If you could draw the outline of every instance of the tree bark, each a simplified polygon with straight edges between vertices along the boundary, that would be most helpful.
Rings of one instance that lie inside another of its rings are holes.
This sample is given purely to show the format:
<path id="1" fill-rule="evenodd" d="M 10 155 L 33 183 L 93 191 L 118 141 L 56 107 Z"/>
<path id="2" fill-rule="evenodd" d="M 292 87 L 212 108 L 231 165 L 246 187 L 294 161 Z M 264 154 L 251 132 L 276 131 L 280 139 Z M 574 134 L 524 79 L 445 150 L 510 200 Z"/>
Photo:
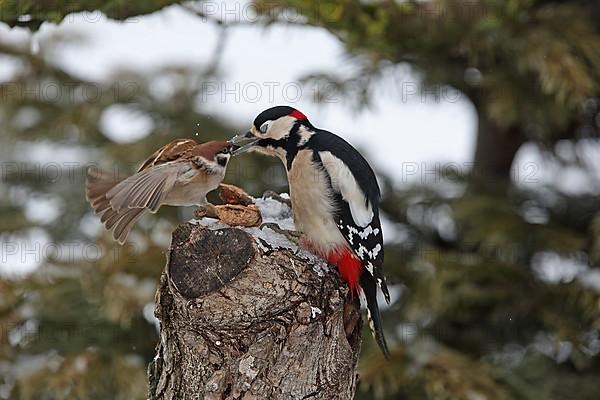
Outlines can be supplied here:
<path id="1" fill-rule="evenodd" d="M 347 290 L 333 269 L 328 268 L 326 263 L 304 250 L 281 248 L 265 239 L 258 228 L 238 229 L 219 225 L 205 226 L 188 223 L 179 226 L 174 233 L 166 267 L 157 293 L 155 313 L 160 322 L 160 339 L 153 362 L 149 365 L 150 400 L 231 399 L 353 399 L 357 381 L 356 366 L 360 347 L 362 323 L 357 305 L 347 296 Z"/>
<path id="2" fill-rule="evenodd" d="M 520 126 L 502 127 L 493 122 L 487 120 L 480 112 L 474 160 L 474 164 L 476 176 L 483 181 L 493 185 L 499 182 L 510 183 L 512 165 L 517 152 L 525 140 Z"/>

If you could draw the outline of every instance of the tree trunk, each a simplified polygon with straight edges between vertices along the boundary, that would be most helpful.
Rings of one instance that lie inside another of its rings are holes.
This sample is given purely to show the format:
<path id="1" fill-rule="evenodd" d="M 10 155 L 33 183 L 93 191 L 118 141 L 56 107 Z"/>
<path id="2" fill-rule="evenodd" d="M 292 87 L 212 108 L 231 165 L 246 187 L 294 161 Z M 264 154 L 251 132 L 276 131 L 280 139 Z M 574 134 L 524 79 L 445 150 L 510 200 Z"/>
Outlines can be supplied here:
<path id="1" fill-rule="evenodd" d="M 269 229 L 252 228 L 240 229 L 219 225 L 202 226 L 189 223 L 179 226 L 174 233 L 167 263 L 156 298 L 156 315 L 160 322 L 160 337 L 155 358 L 149 367 L 150 400 L 233 399 L 352 399 L 357 383 L 356 365 L 360 348 L 362 322 L 355 303 L 346 298 L 347 290 L 335 272 L 322 260 L 302 249 L 297 248 L 281 234 L 264 235 Z"/>
<path id="2" fill-rule="evenodd" d="M 525 140 L 525 138 L 520 126 L 502 127 L 491 121 L 487 121 L 481 112 L 479 118 L 476 146 L 474 160 L 475 175 L 482 184 L 490 183 L 492 186 L 499 183 L 509 183 L 511 178 L 511 170 L 515 155 Z"/>

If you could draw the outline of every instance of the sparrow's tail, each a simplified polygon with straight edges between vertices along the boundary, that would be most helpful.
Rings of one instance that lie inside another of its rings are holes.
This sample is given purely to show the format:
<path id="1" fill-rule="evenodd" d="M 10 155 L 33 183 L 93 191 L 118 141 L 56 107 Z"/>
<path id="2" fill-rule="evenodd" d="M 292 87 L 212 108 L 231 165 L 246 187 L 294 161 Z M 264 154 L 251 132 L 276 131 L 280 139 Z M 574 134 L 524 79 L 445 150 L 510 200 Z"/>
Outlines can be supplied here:
<path id="1" fill-rule="evenodd" d="M 143 208 L 126 208 L 118 211 L 112 208 L 109 200 L 106 196 L 107 192 L 123 180 L 108 171 L 94 170 L 88 170 L 86 182 L 86 197 L 88 201 L 97 214 L 101 215 L 101 221 L 107 230 L 111 231 L 113 238 L 121 244 L 124 243 L 130 231 L 137 221 L 144 213 L 147 210 Z"/>
<path id="2" fill-rule="evenodd" d="M 377 284 L 371 274 L 367 273 L 362 273 L 360 280 L 360 285 L 364 293 L 366 299 L 368 322 L 373 336 L 384 355 L 386 359 L 390 359 L 390 354 L 386 342 L 383 331 L 382 321 L 377 301 Z"/>

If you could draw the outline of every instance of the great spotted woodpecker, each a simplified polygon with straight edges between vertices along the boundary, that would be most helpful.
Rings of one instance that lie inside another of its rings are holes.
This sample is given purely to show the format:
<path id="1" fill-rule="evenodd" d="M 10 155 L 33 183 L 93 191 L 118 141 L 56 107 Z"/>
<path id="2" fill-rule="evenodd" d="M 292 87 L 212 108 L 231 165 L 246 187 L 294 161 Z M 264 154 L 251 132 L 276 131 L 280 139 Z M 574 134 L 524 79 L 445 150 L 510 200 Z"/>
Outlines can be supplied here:
<path id="1" fill-rule="evenodd" d="M 302 112 L 287 106 L 277 106 L 264 111 L 256 117 L 250 130 L 244 135 L 238 135 L 230 141 L 234 144 L 245 144 L 233 152 L 237 154 L 249 150 L 279 157 L 286 166 L 295 225 L 302 234 L 307 246 L 336 266 L 354 295 L 363 290 L 366 300 L 370 327 L 377 342 L 386 357 L 389 353 L 382 329 L 382 323 L 376 296 L 378 286 L 383 292 L 386 302 L 390 301 L 382 268 L 384 256 L 383 239 L 378 207 L 380 192 L 374 172 L 363 156 L 343 139 L 330 132 L 314 127 Z"/>

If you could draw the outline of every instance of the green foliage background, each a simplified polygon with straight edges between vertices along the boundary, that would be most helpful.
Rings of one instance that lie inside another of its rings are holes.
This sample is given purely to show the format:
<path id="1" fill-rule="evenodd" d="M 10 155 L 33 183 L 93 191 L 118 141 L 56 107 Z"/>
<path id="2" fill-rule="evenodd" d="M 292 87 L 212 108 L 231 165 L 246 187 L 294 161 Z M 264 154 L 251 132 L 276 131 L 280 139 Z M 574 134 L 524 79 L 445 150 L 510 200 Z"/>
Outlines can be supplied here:
<path id="1" fill-rule="evenodd" d="M 361 108 L 377 95 L 373 84 L 389 66 L 407 65 L 430 87 L 452 87 L 466 95 L 475 107 L 479 120 L 473 174 L 452 176 L 451 185 L 397 185 L 392 177 L 381 177 L 384 185 L 383 211 L 405 235 L 386 246 L 386 272 L 400 297 L 383 315 L 393 355 L 391 363 L 384 360 L 367 336 L 360 362 L 359 399 L 598 399 L 600 304 L 599 287 L 576 277 L 555 282 L 542 279 L 536 269 L 541 256 L 553 257 L 563 269 L 569 262 L 585 266 L 588 276 L 598 272 L 600 257 L 600 203 L 597 195 L 568 195 L 551 186 L 534 191 L 524 189 L 509 178 L 515 154 L 526 143 L 534 143 L 566 167 L 585 167 L 576 154 L 570 158 L 556 151 L 558 144 L 584 144 L 597 140 L 600 120 L 600 8 L 595 1 L 455 1 L 406 2 L 308 1 L 284 2 L 256 1 L 265 23 L 286 23 L 283 12 L 290 7 L 304 15 L 305 24 L 324 28 L 343 42 L 351 59 L 359 65 L 356 76 L 342 78 L 317 72 L 302 79 L 332 82 Z M 83 167 L 92 162 L 130 172 L 134 164 L 171 139 L 199 133 L 198 140 L 229 136 L 238 129 L 204 112 L 197 101 L 204 80 L 219 79 L 219 63 L 208 60 L 204 69 L 171 66 L 144 76 L 136 71 L 121 71 L 107 83 L 93 83 L 103 94 L 92 102 L 80 96 L 68 101 L 50 101 L 42 96 L 15 96 L 14 88 L 52 82 L 76 92 L 91 84 L 49 63 L 50 46 L 33 55 L 28 46 L 8 43 L 0 39 L 0 54 L 20 64 L 16 78 L 0 84 L 0 155 L 4 167 L 0 192 L 0 233 L 5 242 L 24 243 L 31 231 L 46 233 L 54 244 L 77 243 L 76 257 L 59 257 L 50 252 L 36 271 L 23 278 L 0 277 L 0 399 L 146 399 L 146 365 L 152 358 L 157 337 L 151 316 L 153 298 L 172 226 L 190 217 L 190 210 L 165 209 L 140 223 L 129 246 L 117 248 L 103 231 L 89 233 L 91 213 L 83 197 Z M 68 13 L 98 9 L 118 20 L 154 12 L 176 1 L 0 2 L 3 23 L 37 30 L 44 21 L 59 23 Z M 119 103 L 151 116 L 154 130 L 145 139 L 129 144 L 114 144 L 99 131 L 98 121 L 104 109 Z M 245 156 L 232 164 L 227 180 L 258 196 L 264 189 L 287 190 L 279 161 Z M 27 154 L 32 145 L 57 150 L 76 149 L 79 155 L 73 174 L 52 181 Z M 50 223 L 40 223 L 27 216 L 25 204 L 28 197 L 55 201 L 60 215 Z M 151 88 L 157 77 L 173 81 L 173 93 L 165 98 L 154 95 Z M 246 175 L 258 166 L 264 173 L 249 182 Z M 512 95 L 490 98 L 490 87 Z M 101 256 L 83 256 L 82 249 L 100 250 Z M 23 114 L 36 116 L 23 124 Z M 533 211 L 543 218 L 530 218 Z"/>

